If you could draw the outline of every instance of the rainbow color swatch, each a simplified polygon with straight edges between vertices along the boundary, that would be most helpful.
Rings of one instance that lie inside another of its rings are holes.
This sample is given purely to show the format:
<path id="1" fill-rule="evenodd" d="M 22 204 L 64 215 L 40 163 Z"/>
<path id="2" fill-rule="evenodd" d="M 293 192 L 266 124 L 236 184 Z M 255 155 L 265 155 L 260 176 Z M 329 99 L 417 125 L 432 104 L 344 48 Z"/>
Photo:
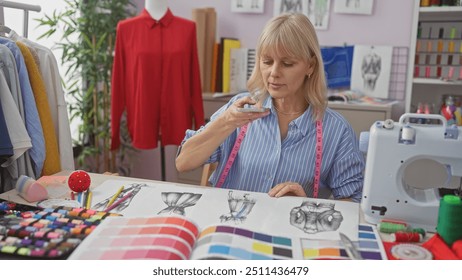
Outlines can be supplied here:
<path id="1" fill-rule="evenodd" d="M 292 247 L 292 239 L 284 237 L 274 236 L 256 232 L 246 229 L 228 226 L 212 226 L 203 230 L 197 243 L 193 253 L 193 258 L 202 259 L 232 259 L 255 260 L 290 259 L 294 258 Z"/>
<path id="2" fill-rule="evenodd" d="M 337 240 L 315 240 L 302 238 L 301 242 L 303 255 L 303 259 L 349 259 L 345 249 L 341 241 Z M 387 259 L 385 250 L 379 235 L 375 227 L 370 225 L 359 224 L 358 241 L 353 242 L 358 249 L 363 259 L 376 260 L 383 260 Z"/>

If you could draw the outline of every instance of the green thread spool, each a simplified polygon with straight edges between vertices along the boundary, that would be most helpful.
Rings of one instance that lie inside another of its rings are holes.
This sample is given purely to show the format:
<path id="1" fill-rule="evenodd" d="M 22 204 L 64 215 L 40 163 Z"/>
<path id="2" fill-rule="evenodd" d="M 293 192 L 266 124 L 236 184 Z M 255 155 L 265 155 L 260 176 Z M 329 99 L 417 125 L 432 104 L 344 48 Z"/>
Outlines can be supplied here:
<path id="1" fill-rule="evenodd" d="M 394 233 L 400 231 L 408 231 L 408 229 L 407 225 L 399 223 L 381 222 L 378 226 L 378 230 L 383 233 Z"/>
<path id="2" fill-rule="evenodd" d="M 456 240 L 462 239 L 462 202 L 460 197 L 453 195 L 445 195 L 440 201 L 440 205 L 438 215 L 437 232 L 450 247 Z"/>
<path id="3" fill-rule="evenodd" d="M 425 238 L 426 232 L 423 228 L 422 228 L 414 228 L 410 231 L 413 232 L 415 232 L 421 234 L 423 238 L 424 236 Z"/>

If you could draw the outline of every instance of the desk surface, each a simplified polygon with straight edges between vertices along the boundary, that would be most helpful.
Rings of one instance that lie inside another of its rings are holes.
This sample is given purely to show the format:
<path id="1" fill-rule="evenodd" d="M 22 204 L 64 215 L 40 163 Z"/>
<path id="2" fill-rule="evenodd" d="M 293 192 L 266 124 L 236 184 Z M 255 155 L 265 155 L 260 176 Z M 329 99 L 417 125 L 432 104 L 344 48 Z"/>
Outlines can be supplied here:
<path id="1" fill-rule="evenodd" d="M 135 181 L 140 182 L 160 184 L 164 184 L 167 186 L 175 185 L 184 187 L 207 188 L 209 187 L 177 183 L 159 181 L 144 179 L 112 175 L 92 173 L 89 173 L 91 179 L 91 183 L 90 188 L 93 190 L 102 184 L 106 181 L 110 180 L 123 181 Z M 37 203 L 30 203 L 25 200 L 20 196 L 18 195 L 17 191 L 14 189 L 7 192 L 0 194 L 0 198 L 6 200 L 15 202 L 20 204 L 31 205 L 35 206 Z M 382 241 L 389 242 L 391 241 L 391 236 L 388 234 L 380 233 Z M 54 175 L 59 176 L 67 176 L 73 172 L 71 171 L 62 171 Z M 362 211 L 360 211 L 360 215 L 359 220 L 360 223 L 367 223 L 364 218 Z M 71 198 L 67 195 L 59 198 Z M 424 239 L 427 240 L 432 235 L 430 234 Z"/>

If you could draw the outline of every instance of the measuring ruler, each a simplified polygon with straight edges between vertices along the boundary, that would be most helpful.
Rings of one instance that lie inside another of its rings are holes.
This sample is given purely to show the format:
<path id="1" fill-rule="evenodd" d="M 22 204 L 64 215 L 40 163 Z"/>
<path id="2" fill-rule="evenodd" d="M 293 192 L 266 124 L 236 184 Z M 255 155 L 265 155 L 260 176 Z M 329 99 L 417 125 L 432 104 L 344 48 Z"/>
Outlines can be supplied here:
<path id="1" fill-rule="evenodd" d="M 318 198 L 321 169 L 322 161 L 322 121 L 318 120 L 316 123 L 316 152 L 314 181 L 313 198 Z M 227 177 L 240 148 L 242 141 L 243 141 L 248 128 L 249 124 L 247 124 L 242 127 L 240 132 L 236 140 L 232 149 L 228 160 L 225 166 L 215 187 L 220 188 L 223 184 Z"/>

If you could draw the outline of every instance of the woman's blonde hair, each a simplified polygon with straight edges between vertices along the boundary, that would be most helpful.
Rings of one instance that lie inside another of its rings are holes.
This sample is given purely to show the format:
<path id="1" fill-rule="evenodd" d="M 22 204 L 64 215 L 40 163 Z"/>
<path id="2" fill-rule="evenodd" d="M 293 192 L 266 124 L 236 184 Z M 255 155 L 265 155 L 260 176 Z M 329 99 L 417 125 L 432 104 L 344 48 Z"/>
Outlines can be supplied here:
<path id="1" fill-rule="evenodd" d="M 305 98 L 312 107 L 315 119 L 321 119 L 327 106 L 327 99 L 326 94 L 327 88 L 323 63 L 317 36 L 314 28 L 307 16 L 299 13 L 289 13 L 280 15 L 272 19 L 267 23 L 260 36 L 256 49 L 256 60 L 254 69 L 247 83 L 248 90 L 253 94 L 267 94 L 265 83 L 260 71 L 260 61 L 262 54 L 273 53 L 283 56 L 291 57 L 303 60 L 309 63 L 313 66 L 313 71 L 310 77 L 307 76 L 302 86 L 305 93 Z"/>

